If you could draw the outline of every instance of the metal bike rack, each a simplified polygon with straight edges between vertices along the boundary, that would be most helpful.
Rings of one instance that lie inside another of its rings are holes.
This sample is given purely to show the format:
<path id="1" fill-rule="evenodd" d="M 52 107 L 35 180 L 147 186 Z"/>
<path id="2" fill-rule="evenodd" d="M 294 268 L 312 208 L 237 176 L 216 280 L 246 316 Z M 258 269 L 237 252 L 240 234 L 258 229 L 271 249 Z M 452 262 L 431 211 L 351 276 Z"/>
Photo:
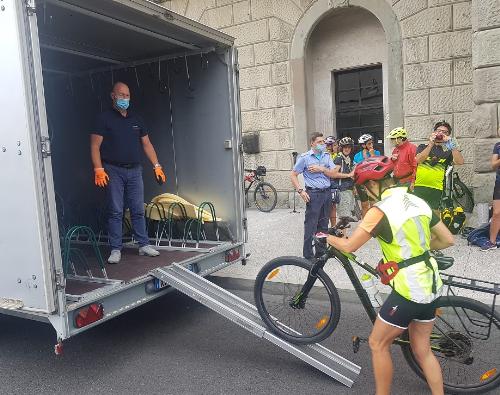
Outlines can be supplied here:
<path id="1" fill-rule="evenodd" d="M 267 340 L 297 357 L 348 387 L 352 387 L 362 368 L 319 344 L 303 345 L 297 345 L 287 342 L 269 331 L 260 317 L 256 307 L 242 299 L 178 264 L 174 263 L 166 269 L 160 268 L 154 270 L 149 273 L 161 281 L 173 287 L 257 336 Z"/>

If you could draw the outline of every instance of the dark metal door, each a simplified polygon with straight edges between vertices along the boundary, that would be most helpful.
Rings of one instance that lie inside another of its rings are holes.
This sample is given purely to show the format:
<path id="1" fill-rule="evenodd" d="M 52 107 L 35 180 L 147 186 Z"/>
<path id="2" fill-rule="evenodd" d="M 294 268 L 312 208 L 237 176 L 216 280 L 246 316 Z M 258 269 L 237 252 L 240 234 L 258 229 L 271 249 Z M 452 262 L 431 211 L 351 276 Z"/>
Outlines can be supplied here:
<path id="1" fill-rule="evenodd" d="M 362 134 L 368 133 L 374 136 L 375 149 L 383 153 L 384 126 L 383 103 L 382 65 L 370 67 L 334 72 L 336 115 L 336 128 L 338 138 L 349 136 L 356 142 L 355 153 L 360 149 L 357 145 L 358 139 Z"/>

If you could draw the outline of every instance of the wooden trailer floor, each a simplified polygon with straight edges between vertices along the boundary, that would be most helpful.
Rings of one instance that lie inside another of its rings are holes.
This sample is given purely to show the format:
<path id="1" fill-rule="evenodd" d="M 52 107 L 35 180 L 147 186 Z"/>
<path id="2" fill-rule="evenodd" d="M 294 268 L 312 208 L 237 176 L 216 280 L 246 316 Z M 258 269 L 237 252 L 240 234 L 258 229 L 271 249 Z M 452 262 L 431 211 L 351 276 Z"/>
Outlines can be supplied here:
<path id="1" fill-rule="evenodd" d="M 196 256 L 204 254 L 204 252 L 188 251 L 179 250 L 171 251 L 160 251 L 160 256 L 154 257 L 138 256 L 138 249 L 124 248 L 122 251 L 122 257 L 120 263 L 116 264 L 108 264 L 107 261 L 110 251 L 109 247 L 99 247 L 104 261 L 107 274 L 109 279 L 118 280 L 127 282 L 144 275 L 150 271 L 159 267 L 167 266 L 173 263 L 179 263 Z M 66 293 L 72 295 L 80 295 L 104 287 L 106 284 L 95 283 L 68 279 L 66 283 Z M 78 245 L 78 247 L 84 254 L 94 277 L 102 277 L 102 274 L 97 263 L 97 259 L 90 246 L 84 245 Z M 76 264 L 77 275 L 86 275 L 82 265 Z"/>

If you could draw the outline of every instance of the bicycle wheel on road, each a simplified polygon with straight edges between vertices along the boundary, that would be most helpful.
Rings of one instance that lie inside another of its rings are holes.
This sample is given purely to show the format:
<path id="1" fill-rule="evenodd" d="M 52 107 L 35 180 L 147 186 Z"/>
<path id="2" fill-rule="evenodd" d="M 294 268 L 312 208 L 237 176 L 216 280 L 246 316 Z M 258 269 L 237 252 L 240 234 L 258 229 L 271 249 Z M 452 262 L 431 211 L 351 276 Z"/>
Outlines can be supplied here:
<path id="1" fill-rule="evenodd" d="M 292 343 L 299 344 L 305 344 L 316 343 L 325 339 L 335 330 L 340 318 L 340 301 L 337 290 L 331 280 L 324 271 L 320 269 L 313 287 L 306 297 L 301 292 L 303 285 L 308 278 L 312 265 L 307 259 L 296 257 L 279 257 L 267 263 L 259 272 L 256 279 L 254 291 L 255 303 L 261 317 L 271 332 Z"/>
<path id="2" fill-rule="evenodd" d="M 474 206 L 474 201 L 472 193 L 462 181 L 456 178 L 453 183 L 453 198 L 456 202 L 458 204 L 463 208 L 465 212 L 472 213 Z"/>
<path id="3" fill-rule="evenodd" d="M 257 184 L 257 185 L 254 191 L 254 199 L 256 206 L 260 211 L 264 212 L 268 212 L 272 211 L 275 207 L 277 203 L 277 194 L 276 189 L 269 183 L 265 182 L 261 182 Z"/>
<path id="4" fill-rule="evenodd" d="M 442 368 L 445 392 L 455 394 L 477 394 L 490 391 L 500 386 L 500 317 L 496 311 L 493 317 L 491 307 L 477 301 L 468 298 L 457 296 L 448 296 L 440 298 L 436 312 L 436 318 L 431 340 L 431 346 Z M 402 350 L 405 358 L 409 365 L 420 377 L 425 378 L 410 345 L 403 345 Z"/>

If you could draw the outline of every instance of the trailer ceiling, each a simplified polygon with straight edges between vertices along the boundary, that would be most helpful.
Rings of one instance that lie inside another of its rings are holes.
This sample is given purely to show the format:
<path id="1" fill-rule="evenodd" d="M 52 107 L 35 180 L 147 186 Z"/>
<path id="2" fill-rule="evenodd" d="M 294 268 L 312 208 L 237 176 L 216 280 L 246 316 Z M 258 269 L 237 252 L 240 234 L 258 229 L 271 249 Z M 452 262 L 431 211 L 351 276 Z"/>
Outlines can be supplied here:
<path id="1" fill-rule="evenodd" d="M 109 65 L 128 63 L 142 59 L 163 56 L 182 51 L 189 52 L 211 47 L 226 47 L 232 45 L 232 38 L 167 10 L 147 1 L 141 0 L 86 0 L 85 2 L 72 0 L 37 0 L 37 8 L 38 28 L 41 48 L 51 55 L 44 57 L 44 68 L 76 72 Z M 74 55 L 83 58 L 78 62 L 74 62 Z"/>

